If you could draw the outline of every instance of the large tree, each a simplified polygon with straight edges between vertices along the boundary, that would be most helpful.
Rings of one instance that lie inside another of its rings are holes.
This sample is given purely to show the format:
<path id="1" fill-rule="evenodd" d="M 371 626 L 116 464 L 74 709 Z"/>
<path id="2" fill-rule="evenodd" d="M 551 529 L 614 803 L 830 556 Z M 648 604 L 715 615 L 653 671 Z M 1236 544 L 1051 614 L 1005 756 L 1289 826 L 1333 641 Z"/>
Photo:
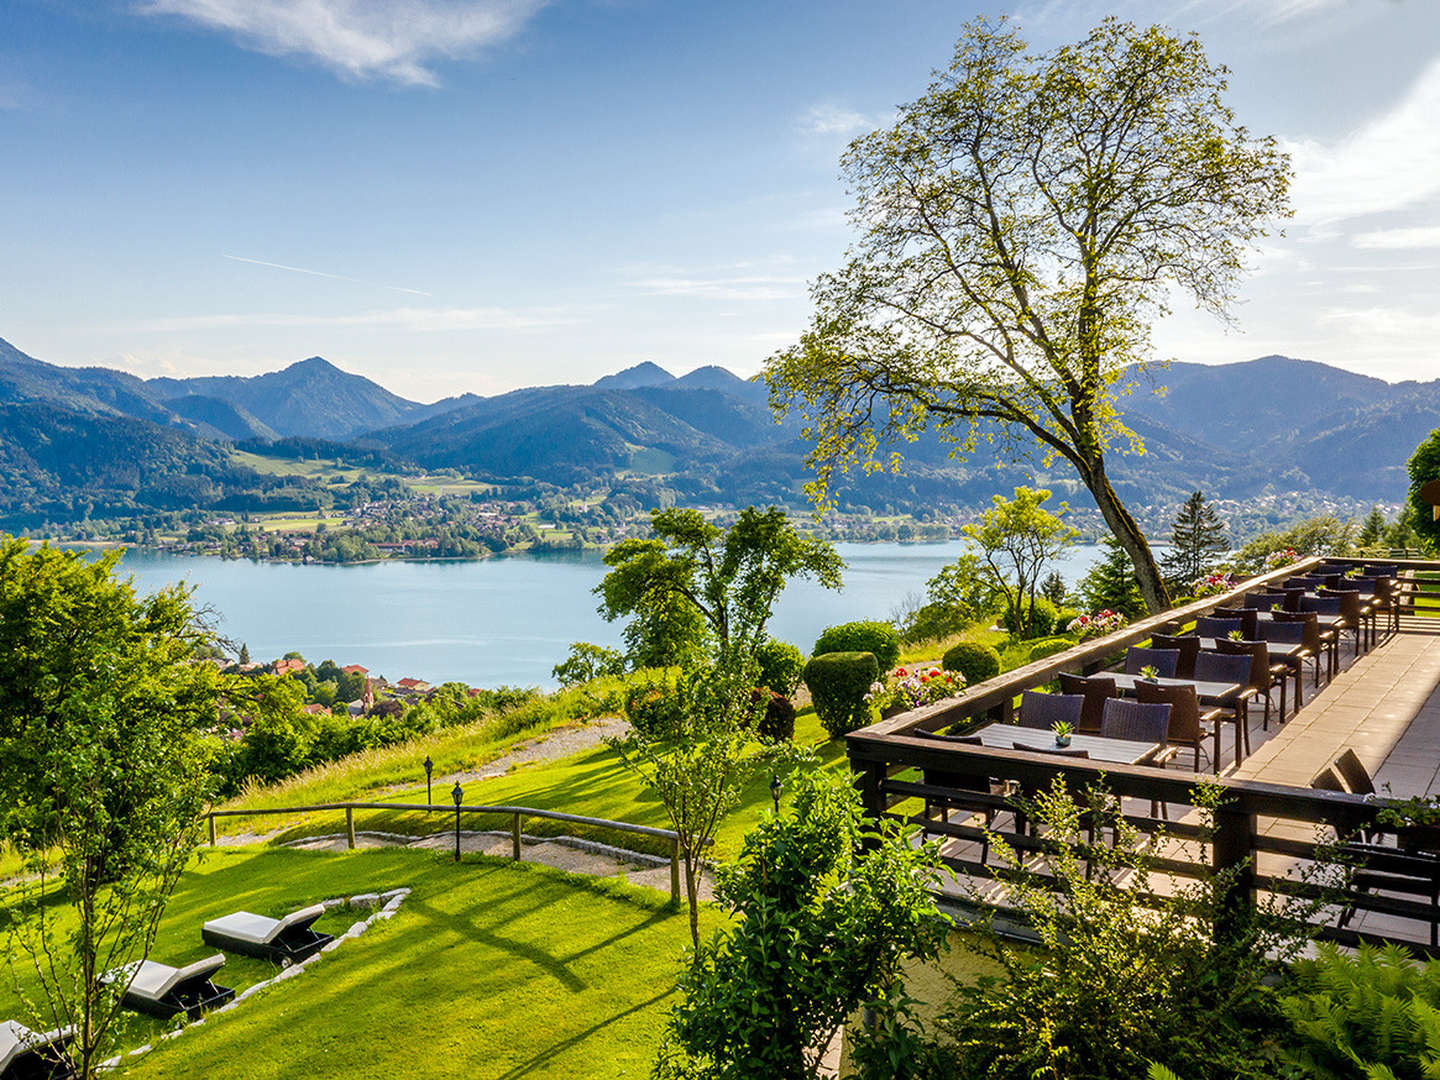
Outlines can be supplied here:
<path id="1" fill-rule="evenodd" d="M 1209 62 L 1198 39 L 1108 19 L 1078 43 L 1035 54 L 1007 23 L 973 22 L 924 96 L 902 108 L 896 124 L 853 141 L 841 164 L 857 200 L 852 218 L 863 231 L 845 266 L 813 283 L 813 323 L 798 343 L 771 357 L 766 373 L 775 410 L 801 412 L 816 474 L 811 495 L 823 502 L 836 470 L 899 468 L 901 446 L 928 429 L 953 442 L 962 457 L 982 437 L 1004 440 L 1016 454 L 1065 459 L 1078 473 L 1129 558 L 1152 611 L 1168 604 L 1166 587 L 1143 534 L 1110 483 L 1106 455 L 1115 445 L 1144 449 L 1119 416 L 1118 402 L 1151 357 L 1149 323 L 1168 309 L 1171 290 L 1224 317 L 1249 249 L 1270 219 L 1288 214 L 1289 161 L 1271 138 L 1254 139 L 1225 104 L 1226 70 Z"/>
<path id="2" fill-rule="evenodd" d="M 1408 473 L 1410 482 L 1408 498 L 1409 522 L 1427 549 L 1432 552 L 1440 548 L 1440 519 L 1435 515 L 1433 505 L 1420 494 L 1420 489 L 1429 483 L 1440 481 L 1440 429 L 1436 429 L 1418 445 L 1408 462 Z"/>
<path id="3" fill-rule="evenodd" d="M 1197 490 L 1186 499 L 1172 525 L 1171 548 L 1163 559 L 1165 570 L 1173 585 L 1178 589 L 1191 590 L 1196 581 L 1212 570 L 1218 561 L 1218 556 L 1229 549 L 1225 523 L 1220 520 L 1213 504 L 1206 502 L 1202 492 Z"/>

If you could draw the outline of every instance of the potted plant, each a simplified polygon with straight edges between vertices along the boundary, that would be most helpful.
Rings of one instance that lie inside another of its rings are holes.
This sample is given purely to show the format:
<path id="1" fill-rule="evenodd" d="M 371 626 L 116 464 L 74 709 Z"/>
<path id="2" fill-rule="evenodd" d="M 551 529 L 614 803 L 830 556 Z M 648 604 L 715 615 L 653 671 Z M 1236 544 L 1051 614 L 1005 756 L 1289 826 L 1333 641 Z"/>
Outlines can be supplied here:
<path id="1" fill-rule="evenodd" d="M 1139 675 L 1142 680 L 1149 682 L 1158 682 L 1159 676 L 1158 669 L 1153 665 L 1145 665 L 1139 670 Z"/>
<path id="2" fill-rule="evenodd" d="M 1244 636 L 1241 630 L 1230 630 L 1227 636 L 1229 640 L 1239 642 L 1244 640 Z"/>
<path id="3" fill-rule="evenodd" d="M 1071 724 L 1063 721 L 1059 721 L 1054 724 L 1052 729 L 1054 733 L 1057 747 L 1067 747 L 1070 745 L 1073 728 Z"/>

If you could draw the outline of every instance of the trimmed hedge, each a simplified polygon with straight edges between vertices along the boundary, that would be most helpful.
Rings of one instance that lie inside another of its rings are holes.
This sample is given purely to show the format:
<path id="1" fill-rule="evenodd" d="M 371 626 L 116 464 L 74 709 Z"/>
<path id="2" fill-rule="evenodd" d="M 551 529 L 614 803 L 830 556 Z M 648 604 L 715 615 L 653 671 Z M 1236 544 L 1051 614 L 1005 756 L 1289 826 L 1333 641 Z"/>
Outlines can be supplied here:
<path id="1" fill-rule="evenodd" d="M 880 669 L 876 656 L 870 652 L 851 651 L 824 653 L 811 659 L 804 669 L 804 680 L 810 692 L 817 715 L 831 738 L 838 738 L 849 732 L 868 725 L 871 718 L 870 704 L 864 699 L 873 684 L 878 680 Z"/>
<path id="2" fill-rule="evenodd" d="M 890 623 L 878 621 L 855 621 L 827 628 L 818 638 L 811 654 L 817 656 L 834 653 L 867 652 L 873 654 L 881 671 L 888 672 L 898 664 L 901 644 L 899 634 Z"/>
<path id="3" fill-rule="evenodd" d="M 1037 661 L 1066 650 L 1076 645 L 1075 640 L 1069 637 L 1057 636 L 1037 640 L 1029 647 L 1027 662 Z"/>
<path id="4" fill-rule="evenodd" d="M 759 679 L 761 685 L 786 697 L 793 695 L 799 686 L 805 662 L 803 654 L 796 646 L 770 637 L 755 649 L 755 659 L 760 668 Z"/>
<path id="5" fill-rule="evenodd" d="M 942 658 L 942 669 L 960 672 L 965 678 L 968 687 L 997 676 L 1001 670 L 1000 654 L 992 646 L 978 642 L 962 641 L 947 651 Z"/>

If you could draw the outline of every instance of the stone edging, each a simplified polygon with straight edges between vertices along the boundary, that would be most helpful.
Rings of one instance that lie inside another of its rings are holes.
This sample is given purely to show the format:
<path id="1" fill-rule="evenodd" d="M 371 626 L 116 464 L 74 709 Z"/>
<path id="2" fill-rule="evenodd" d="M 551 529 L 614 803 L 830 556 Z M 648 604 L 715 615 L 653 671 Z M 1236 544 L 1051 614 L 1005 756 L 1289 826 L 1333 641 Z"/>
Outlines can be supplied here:
<path id="1" fill-rule="evenodd" d="M 101 1063 L 100 1068 L 108 1070 L 118 1067 L 122 1061 L 140 1057 L 151 1051 L 156 1044 L 179 1037 L 187 1031 L 204 1025 L 209 1018 L 227 1013 L 261 990 L 299 975 L 348 940 L 357 938 L 375 923 L 392 918 L 412 891 L 409 887 L 400 887 L 381 893 L 367 893 L 324 900 L 321 905 L 328 911 L 347 905 L 360 909 L 374 909 L 367 918 L 353 923 L 344 934 L 337 936 L 320 950 L 298 963 L 288 963 L 273 977 L 248 987 L 227 1004 L 160 1036 L 153 1044 L 148 1043 L 124 1054 L 115 1056 Z"/>

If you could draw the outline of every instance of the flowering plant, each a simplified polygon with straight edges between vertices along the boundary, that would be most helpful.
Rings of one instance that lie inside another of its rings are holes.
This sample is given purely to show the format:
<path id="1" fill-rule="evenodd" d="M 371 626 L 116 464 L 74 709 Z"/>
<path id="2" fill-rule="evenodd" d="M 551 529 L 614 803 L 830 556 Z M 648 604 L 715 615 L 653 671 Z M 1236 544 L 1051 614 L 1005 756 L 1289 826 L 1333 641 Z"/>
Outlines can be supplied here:
<path id="1" fill-rule="evenodd" d="M 1235 578 L 1223 571 L 1214 571 L 1194 581 L 1192 592 L 1196 599 L 1225 593 L 1233 590 L 1237 583 Z"/>
<path id="2" fill-rule="evenodd" d="M 1291 564 L 1300 560 L 1301 556 L 1294 548 L 1289 547 L 1269 553 L 1265 558 L 1264 565 L 1266 570 L 1274 570 Z"/>
<path id="3" fill-rule="evenodd" d="M 1083 640 L 1106 635 L 1117 631 L 1127 624 L 1125 617 L 1119 613 L 1107 608 L 1092 614 L 1083 614 L 1070 622 L 1066 628 L 1068 632 L 1076 634 Z"/>
<path id="4" fill-rule="evenodd" d="M 943 670 L 937 667 L 921 668 L 900 666 L 893 670 L 884 682 L 873 683 L 865 699 L 883 712 L 898 708 L 904 710 L 914 709 L 958 694 L 967 685 L 964 676 L 958 672 Z"/>
<path id="5" fill-rule="evenodd" d="M 1140 668 L 1139 674 L 1141 678 L 1150 681 L 1156 681 L 1159 677 L 1159 672 L 1157 667 L 1153 665 L 1145 665 Z"/>

